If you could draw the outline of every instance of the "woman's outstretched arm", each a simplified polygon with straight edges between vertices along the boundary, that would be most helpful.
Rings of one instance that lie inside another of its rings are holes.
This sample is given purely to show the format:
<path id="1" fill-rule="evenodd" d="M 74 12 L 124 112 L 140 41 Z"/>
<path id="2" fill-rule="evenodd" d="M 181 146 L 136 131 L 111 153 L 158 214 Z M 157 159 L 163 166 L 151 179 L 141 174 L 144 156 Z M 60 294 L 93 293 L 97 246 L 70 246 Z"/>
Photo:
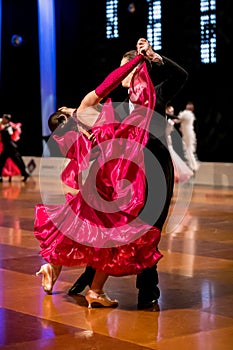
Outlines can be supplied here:
<path id="1" fill-rule="evenodd" d="M 143 51 L 146 52 L 148 43 L 144 43 L 146 44 L 140 48 L 140 53 L 134 58 L 130 61 L 123 65 L 117 68 L 109 74 L 99 86 L 94 90 L 93 90 L 86 95 L 81 102 L 78 108 L 72 108 L 62 107 L 58 110 L 71 115 L 76 111 L 79 112 L 89 107 L 97 105 L 104 98 L 108 96 L 110 92 L 114 90 L 131 71 L 135 68 L 144 60 L 144 56 Z"/>

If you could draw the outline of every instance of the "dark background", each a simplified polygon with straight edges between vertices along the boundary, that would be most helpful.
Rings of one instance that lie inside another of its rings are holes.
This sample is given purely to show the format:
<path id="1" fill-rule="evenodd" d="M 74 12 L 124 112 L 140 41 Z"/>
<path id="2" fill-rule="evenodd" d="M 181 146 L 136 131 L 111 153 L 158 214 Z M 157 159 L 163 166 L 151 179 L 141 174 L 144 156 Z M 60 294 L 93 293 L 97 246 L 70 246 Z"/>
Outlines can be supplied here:
<path id="1" fill-rule="evenodd" d="M 190 100 L 194 102 L 195 106 L 197 142 L 197 152 L 199 160 L 215 162 L 233 162 L 232 112 L 233 92 L 231 81 L 232 73 L 232 23 L 231 0 L 217 0 L 217 63 L 208 65 L 200 64 L 199 0 L 163 0 L 162 5 L 162 41 L 163 49 L 159 53 L 171 58 L 184 67 L 189 73 L 189 80 L 183 89 L 172 102 L 177 113 L 185 107 L 186 102 Z M 141 37 L 146 37 L 146 23 L 145 18 L 147 2 L 143 0 L 134 1 L 137 9 L 133 16 L 127 10 L 128 4 L 132 1 L 123 0 L 119 2 L 119 39 L 106 39 L 105 26 L 105 1 L 101 0 L 55 0 L 57 52 L 57 107 L 64 105 L 72 107 L 78 106 L 81 99 L 89 91 L 95 88 L 110 71 L 120 65 L 121 56 L 125 51 L 135 48 L 136 41 Z M 37 6 L 37 0 L 2 0 L 2 62 L 1 66 L 2 78 L 0 84 L 0 113 L 11 113 L 13 121 L 22 123 L 23 131 L 19 146 L 23 155 L 41 156 L 42 150 L 39 60 Z M 22 36 L 24 40 L 23 45 L 16 47 L 12 46 L 11 38 L 14 33 Z M 119 86 L 118 95 L 121 99 L 121 91 Z M 158 79 L 155 74 L 154 79 Z"/>

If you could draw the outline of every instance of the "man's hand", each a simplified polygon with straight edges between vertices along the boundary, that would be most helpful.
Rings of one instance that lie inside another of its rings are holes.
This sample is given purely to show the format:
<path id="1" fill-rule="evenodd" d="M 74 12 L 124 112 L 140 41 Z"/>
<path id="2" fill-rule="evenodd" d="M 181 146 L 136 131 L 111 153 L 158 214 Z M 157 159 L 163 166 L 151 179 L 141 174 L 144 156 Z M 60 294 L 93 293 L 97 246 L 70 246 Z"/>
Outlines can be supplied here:
<path id="1" fill-rule="evenodd" d="M 140 38 L 137 43 L 137 52 L 140 54 L 142 54 L 147 57 L 150 61 L 155 62 L 159 64 L 163 64 L 163 60 L 161 56 L 158 53 L 154 52 L 151 46 L 148 41 L 144 38 Z"/>
<path id="2" fill-rule="evenodd" d="M 147 52 L 150 46 L 149 42 L 145 39 L 144 38 L 140 38 L 138 41 L 136 46 L 138 54 L 142 54 L 142 55 L 146 56 L 146 52 Z"/>

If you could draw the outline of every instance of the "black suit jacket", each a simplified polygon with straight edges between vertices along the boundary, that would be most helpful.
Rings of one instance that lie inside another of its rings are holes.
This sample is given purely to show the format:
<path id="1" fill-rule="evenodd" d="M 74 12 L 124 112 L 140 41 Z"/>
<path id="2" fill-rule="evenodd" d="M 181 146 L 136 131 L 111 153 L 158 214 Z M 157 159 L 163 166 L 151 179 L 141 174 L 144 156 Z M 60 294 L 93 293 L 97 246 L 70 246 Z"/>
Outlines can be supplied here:
<path id="1" fill-rule="evenodd" d="M 12 150 L 17 149 L 17 147 L 16 143 L 12 140 L 11 135 L 11 130 L 12 128 L 10 124 L 6 124 L 4 128 L 1 131 L 0 129 L 1 136 L 1 140 L 3 144 L 4 149 L 7 149 Z"/>
<path id="2" fill-rule="evenodd" d="M 161 75 L 165 78 L 157 85 L 155 85 L 156 98 L 155 113 L 151 120 L 150 127 L 149 129 L 151 134 L 151 137 L 155 136 L 159 138 L 164 134 L 166 124 L 165 119 L 163 122 L 161 117 L 165 117 L 165 110 L 166 104 L 170 102 L 177 94 L 181 90 L 188 78 L 188 74 L 186 70 L 170 59 L 162 55 L 163 59 L 163 65 L 159 66 L 155 63 L 157 69 L 161 71 Z M 129 97 L 127 97 L 124 102 L 117 105 L 116 110 L 120 119 L 123 120 L 129 114 L 129 110 L 128 105 Z"/>
<path id="3" fill-rule="evenodd" d="M 152 117 L 149 128 L 149 138 L 144 153 L 147 184 L 147 199 L 146 204 L 140 215 L 141 218 L 148 223 L 155 226 L 161 230 L 168 214 L 171 199 L 173 194 L 174 178 L 174 171 L 173 164 L 169 150 L 168 152 L 165 131 L 166 125 L 165 110 L 166 104 L 170 102 L 182 88 L 188 78 L 188 73 L 180 66 L 169 58 L 163 57 L 164 64 L 160 66 L 156 65 L 156 69 L 160 69 L 163 77 L 163 79 L 159 84 L 155 86 L 156 96 L 156 100 L 155 111 Z M 119 119 L 122 120 L 129 114 L 129 96 L 125 101 L 116 106 L 116 109 Z"/>

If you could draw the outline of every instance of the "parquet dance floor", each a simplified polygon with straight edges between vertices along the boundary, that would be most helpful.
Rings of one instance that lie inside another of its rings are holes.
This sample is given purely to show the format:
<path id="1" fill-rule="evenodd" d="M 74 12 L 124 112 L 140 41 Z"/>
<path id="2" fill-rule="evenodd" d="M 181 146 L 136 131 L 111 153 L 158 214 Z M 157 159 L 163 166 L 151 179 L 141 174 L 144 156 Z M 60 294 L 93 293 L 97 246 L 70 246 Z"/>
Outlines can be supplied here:
<path id="1" fill-rule="evenodd" d="M 175 188 L 170 217 L 165 227 L 159 247 L 164 256 L 158 263 L 159 281 L 161 292 L 158 308 L 153 310 L 137 310 L 137 290 L 135 286 L 135 276 L 117 277 L 110 277 L 105 287 L 109 295 L 119 300 L 119 305 L 116 309 L 104 308 L 88 309 L 84 296 L 86 291 L 81 295 L 73 297 L 67 295 L 67 291 L 83 270 L 82 268 L 64 268 L 56 284 L 52 295 L 46 295 L 41 287 L 41 278 L 34 276 L 44 262 L 39 255 L 39 245 L 33 234 L 34 206 L 42 201 L 56 202 L 60 199 L 57 192 L 58 186 L 54 178 L 43 178 L 40 182 L 38 177 L 31 176 L 26 183 L 21 183 L 20 178 L 16 177 L 9 184 L 7 177 L 0 185 L 0 249 L 1 255 L 0 278 L 1 282 L 0 297 L 0 349 L 45 350 L 81 349 L 100 350 L 118 349 L 137 350 L 153 349 L 164 350 L 233 350 L 233 188 L 193 185 L 191 192 L 185 186 L 181 187 L 181 195 Z M 180 196 L 179 205 L 175 206 L 177 196 Z"/>

